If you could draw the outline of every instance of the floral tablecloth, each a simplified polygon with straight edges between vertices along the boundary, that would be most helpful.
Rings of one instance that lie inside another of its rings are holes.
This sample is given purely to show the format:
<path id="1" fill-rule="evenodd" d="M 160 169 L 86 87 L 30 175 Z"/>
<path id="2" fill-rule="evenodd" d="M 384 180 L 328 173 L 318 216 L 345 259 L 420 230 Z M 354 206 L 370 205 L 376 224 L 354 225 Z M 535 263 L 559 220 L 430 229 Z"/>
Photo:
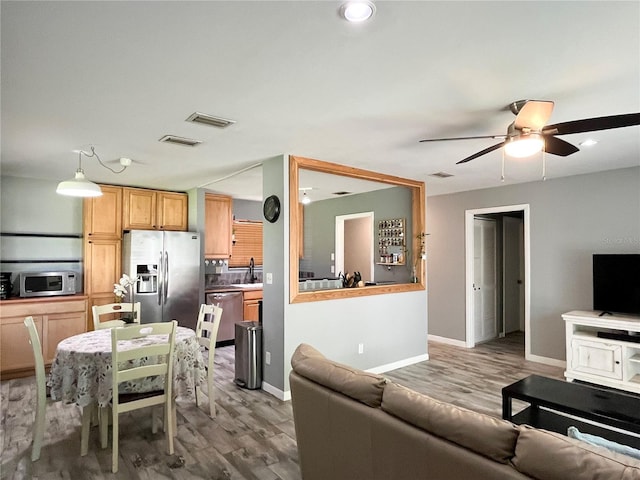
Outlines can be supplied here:
<path id="1" fill-rule="evenodd" d="M 52 400 L 74 403 L 84 407 L 96 402 L 102 407 L 107 406 L 112 396 L 111 351 L 111 329 L 103 329 L 88 332 L 67 338 L 58 344 L 48 381 Z M 177 397 L 194 396 L 195 387 L 206 381 L 205 362 L 194 331 L 184 327 L 177 327 L 176 334 L 173 373 L 173 394 Z M 152 390 L 158 386 L 145 380 L 144 382 L 129 382 L 120 386 L 120 392 L 140 392 Z M 139 345 L 156 343 L 163 340 L 161 335 L 151 335 L 119 344 L 126 349 L 129 342 L 132 348 Z"/>

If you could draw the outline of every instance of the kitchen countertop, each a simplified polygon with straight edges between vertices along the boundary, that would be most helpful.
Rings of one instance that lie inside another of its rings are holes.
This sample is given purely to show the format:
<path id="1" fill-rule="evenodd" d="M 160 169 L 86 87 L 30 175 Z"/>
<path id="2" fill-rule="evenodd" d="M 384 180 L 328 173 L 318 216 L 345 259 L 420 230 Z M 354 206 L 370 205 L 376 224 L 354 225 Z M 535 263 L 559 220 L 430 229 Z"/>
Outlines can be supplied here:
<path id="1" fill-rule="evenodd" d="M 205 293 L 226 292 L 239 292 L 251 290 L 263 290 L 263 283 L 255 283 L 253 284 L 241 284 L 219 285 L 214 285 L 205 287 Z"/>
<path id="2" fill-rule="evenodd" d="M 80 293 L 69 295 L 44 296 L 36 297 L 24 297 L 14 296 L 4 299 L 0 300 L 0 304 L 9 304 L 32 303 L 57 302 L 75 300 L 84 300 L 88 298 L 86 294 Z"/>

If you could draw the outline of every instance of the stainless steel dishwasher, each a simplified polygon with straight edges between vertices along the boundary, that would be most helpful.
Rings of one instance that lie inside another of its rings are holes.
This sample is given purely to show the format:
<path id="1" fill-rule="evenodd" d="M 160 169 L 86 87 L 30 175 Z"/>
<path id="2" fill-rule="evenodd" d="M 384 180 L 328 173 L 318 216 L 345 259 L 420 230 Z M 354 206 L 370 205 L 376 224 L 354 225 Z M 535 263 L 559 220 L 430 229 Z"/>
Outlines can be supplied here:
<path id="1" fill-rule="evenodd" d="M 219 305 L 223 310 L 216 342 L 216 346 L 234 345 L 235 333 L 235 323 L 243 321 L 243 293 L 240 291 L 233 292 L 222 292 L 208 293 L 206 296 L 206 303 L 209 304 Z"/>

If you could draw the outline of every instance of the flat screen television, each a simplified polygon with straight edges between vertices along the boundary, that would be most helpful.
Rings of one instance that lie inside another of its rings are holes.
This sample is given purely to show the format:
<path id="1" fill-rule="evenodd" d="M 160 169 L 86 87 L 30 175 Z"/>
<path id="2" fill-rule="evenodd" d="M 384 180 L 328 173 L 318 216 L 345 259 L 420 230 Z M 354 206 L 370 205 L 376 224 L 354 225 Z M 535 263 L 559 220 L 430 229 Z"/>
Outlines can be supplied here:
<path id="1" fill-rule="evenodd" d="M 593 254 L 593 310 L 607 313 L 619 313 L 640 315 L 640 254 Z"/>

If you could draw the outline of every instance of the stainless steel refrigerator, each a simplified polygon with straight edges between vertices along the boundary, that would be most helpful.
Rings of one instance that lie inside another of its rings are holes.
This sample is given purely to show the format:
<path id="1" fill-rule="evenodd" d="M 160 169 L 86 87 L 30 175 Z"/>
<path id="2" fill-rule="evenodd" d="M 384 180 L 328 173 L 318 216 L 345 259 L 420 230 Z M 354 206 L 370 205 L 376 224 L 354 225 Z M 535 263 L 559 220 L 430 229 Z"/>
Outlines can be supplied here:
<path id="1" fill-rule="evenodd" d="M 127 274 L 139 276 L 135 286 L 133 301 L 141 303 L 141 323 L 177 320 L 179 325 L 195 329 L 200 303 L 199 295 L 200 271 L 200 235 L 196 232 L 150 231 L 143 230 L 130 230 L 123 235 L 123 254 L 122 271 Z"/>

